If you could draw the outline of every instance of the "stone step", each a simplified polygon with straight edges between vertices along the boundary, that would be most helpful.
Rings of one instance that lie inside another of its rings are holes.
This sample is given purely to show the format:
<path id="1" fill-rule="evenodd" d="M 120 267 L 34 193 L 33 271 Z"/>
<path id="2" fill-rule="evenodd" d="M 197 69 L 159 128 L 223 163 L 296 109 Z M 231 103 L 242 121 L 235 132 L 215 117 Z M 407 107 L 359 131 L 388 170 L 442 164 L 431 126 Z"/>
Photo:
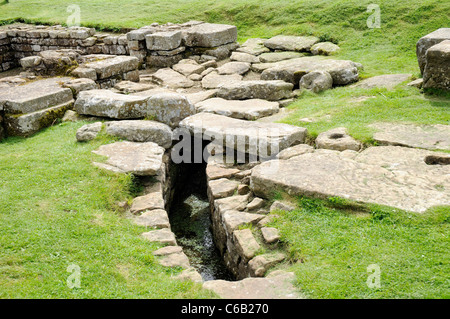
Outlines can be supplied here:
<path id="1" fill-rule="evenodd" d="M 241 120 L 230 118 L 225 116 L 208 113 L 199 113 L 189 117 L 180 122 L 180 127 L 189 130 L 191 134 L 198 133 L 203 133 L 203 139 L 216 139 L 223 142 L 223 146 L 233 149 L 233 148 L 243 153 L 258 155 L 262 157 L 274 155 L 280 151 L 294 144 L 303 143 L 308 131 L 304 128 L 278 123 L 265 123 Z"/>
<path id="2" fill-rule="evenodd" d="M 71 78 L 60 78 L 56 77 L 47 79 L 34 81 L 5 90 L 0 93 L 0 110 L 3 110 L 7 114 L 26 114 L 42 110 L 69 102 L 73 99 L 73 97 L 71 89 L 62 87 L 63 84 L 71 80 Z"/>
<path id="3" fill-rule="evenodd" d="M 74 101 L 70 100 L 67 102 L 51 107 L 45 109 L 22 115 L 5 115 L 5 124 L 8 136 L 22 136 L 26 137 L 31 135 L 46 127 L 51 126 L 58 118 L 62 118 L 67 110 L 72 109 Z"/>
<path id="4" fill-rule="evenodd" d="M 227 100 L 220 98 L 212 98 L 204 101 L 200 102 L 195 105 L 197 112 L 204 112 L 217 114 L 239 119 L 254 120 L 275 114 L 279 111 L 279 102 L 272 102 L 260 99 L 238 100 Z"/>

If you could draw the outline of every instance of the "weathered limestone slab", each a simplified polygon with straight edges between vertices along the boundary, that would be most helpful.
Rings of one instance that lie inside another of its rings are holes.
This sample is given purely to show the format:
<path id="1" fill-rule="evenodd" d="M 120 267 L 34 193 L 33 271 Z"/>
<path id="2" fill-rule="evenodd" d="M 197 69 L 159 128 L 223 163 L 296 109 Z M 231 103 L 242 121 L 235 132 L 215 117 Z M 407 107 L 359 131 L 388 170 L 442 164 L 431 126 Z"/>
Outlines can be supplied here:
<path id="1" fill-rule="evenodd" d="M 258 197 L 255 197 L 247 206 L 247 211 L 253 211 L 261 208 L 264 204 L 265 203 L 264 200 Z"/>
<path id="2" fill-rule="evenodd" d="M 429 48 L 445 40 L 450 40 L 450 28 L 442 28 L 430 33 L 418 40 L 416 47 L 416 53 L 418 60 L 419 65 L 422 75 L 425 68 L 426 62 L 426 53 Z"/>
<path id="3" fill-rule="evenodd" d="M 256 56 L 255 55 L 241 52 L 234 51 L 236 52 L 232 52 L 230 59 L 232 61 L 244 62 L 251 63 L 259 63 L 260 61 L 260 59 Z"/>
<path id="4" fill-rule="evenodd" d="M 315 93 L 317 93 L 326 90 L 331 89 L 333 85 L 333 80 L 331 76 L 328 72 L 324 71 L 313 71 L 306 74 L 300 79 L 299 86 L 300 89 L 306 89 L 310 90 Z"/>
<path id="5" fill-rule="evenodd" d="M 260 55 L 259 56 L 259 61 L 256 62 L 267 63 L 272 63 L 281 61 L 286 60 L 297 58 L 304 56 L 302 53 L 290 51 L 283 51 L 279 52 L 274 52 L 264 53 Z"/>
<path id="6" fill-rule="evenodd" d="M 123 81 L 121 81 L 114 86 L 114 89 L 118 90 L 121 92 L 126 94 L 131 93 L 141 92 L 144 91 L 154 89 L 156 86 L 153 84 L 141 82 Z"/>
<path id="7" fill-rule="evenodd" d="M 152 80 L 159 85 L 167 86 L 174 88 L 188 88 L 193 86 L 194 82 L 188 79 L 183 75 L 169 68 L 160 69 L 152 75 Z"/>
<path id="8" fill-rule="evenodd" d="M 132 214 L 136 214 L 147 211 L 158 210 L 163 210 L 165 205 L 163 197 L 161 192 L 152 192 L 145 195 L 134 198 L 131 206 L 130 211 Z"/>
<path id="9" fill-rule="evenodd" d="M 315 142 L 317 148 L 323 149 L 327 149 L 341 151 L 348 150 L 359 151 L 363 145 L 361 143 L 353 138 L 347 134 L 347 130 L 343 126 L 338 128 L 332 129 L 328 131 L 320 133 Z"/>
<path id="10" fill-rule="evenodd" d="M 424 212 L 431 207 L 439 205 L 450 205 L 450 166 L 445 164 L 448 158 L 448 154 L 408 148 L 391 146 L 380 146 L 367 149 L 350 157 L 346 153 L 327 150 L 320 150 L 291 158 L 287 160 L 278 160 L 277 169 L 269 169 L 270 161 L 261 164 L 252 170 L 251 187 L 257 196 L 270 197 L 274 190 L 281 189 L 291 195 L 301 195 L 325 198 L 337 196 L 357 202 L 384 205 L 415 212 Z"/>
<path id="11" fill-rule="evenodd" d="M 120 74 L 129 72 L 137 69 L 139 65 L 139 61 L 138 58 L 130 56 L 116 56 L 114 57 L 87 63 L 84 64 L 84 67 L 96 70 L 98 80 L 99 79 L 104 79 Z"/>
<path id="12" fill-rule="evenodd" d="M 277 62 L 278 63 L 271 63 L 264 66 L 259 66 L 259 70 L 264 70 L 261 75 L 261 80 L 283 80 L 290 83 L 298 84 L 302 76 L 313 71 L 326 71 L 333 77 L 333 86 L 340 85 L 346 85 L 358 80 L 358 68 L 360 65 L 354 62 L 347 60 L 338 60 L 320 57 L 321 56 L 313 56 L 311 57 L 305 57 Z"/>
<path id="13" fill-rule="evenodd" d="M 167 51 L 176 49 L 181 45 L 182 37 L 182 31 L 168 31 L 166 32 L 159 32 L 145 35 L 147 49 L 156 51 L 161 50 Z"/>
<path id="14" fill-rule="evenodd" d="M 154 230 L 141 234 L 146 239 L 151 242 L 156 242 L 173 246 L 177 246 L 176 239 L 174 233 L 170 231 L 171 230 L 164 228 L 166 229 Z"/>
<path id="15" fill-rule="evenodd" d="M 396 124 L 398 123 L 375 123 L 368 126 L 374 128 L 378 131 L 373 135 L 373 139 L 378 143 L 382 145 L 404 146 L 408 147 L 428 149 L 431 150 L 450 150 L 450 126 L 438 124 L 434 125 Z"/>
<path id="16" fill-rule="evenodd" d="M 195 114 L 195 108 L 189 101 L 185 96 L 175 93 L 161 93 L 152 96 L 148 102 L 148 114 L 155 117 L 157 121 L 159 121 L 166 124 L 172 128 L 174 128 L 178 126 L 181 120 L 194 114 Z"/>
<path id="17" fill-rule="evenodd" d="M 258 80 L 252 81 L 244 81 L 228 83 L 221 85 L 217 93 L 217 96 L 230 100 L 255 99 L 262 99 L 271 101 L 275 101 L 291 97 L 293 86 L 292 84 L 279 80 L 268 81 Z"/>
<path id="18" fill-rule="evenodd" d="M 269 116 L 279 111 L 279 106 L 278 102 L 272 102 L 260 99 L 238 100 L 227 100 L 220 98 L 213 98 L 200 102 L 195 105 L 197 112 L 204 112 L 213 113 L 239 119 L 254 120 L 262 117 Z"/>
<path id="19" fill-rule="evenodd" d="M 263 277 L 267 270 L 272 267 L 281 262 L 285 259 L 285 255 L 281 253 L 275 253 L 273 254 L 268 254 L 260 255 L 255 257 L 251 260 L 249 261 L 248 265 L 250 269 L 250 275 L 253 277 Z"/>
<path id="20" fill-rule="evenodd" d="M 73 100 L 69 100 L 71 101 L 58 105 L 54 106 L 41 110 L 26 114 L 20 115 L 5 115 L 4 121 L 6 130 L 9 136 L 29 136 L 37 132 L 42 129 L 51 125 L 58 119 L 63 117 L 66 111 L 73 107 Z"/>
<path id="21" fill-rule="evenodd" d="M 216 47 L 230 43 L 236 42 L 237 38 L 237 30 L 236 26 L 221 24 L 202 23 L 189 28 L 184 36 L 184 42 L 187 46 L 192 47 L 198 47 L 211 48 Z"/>
<path id="22" fill-rule="evenodd" d="M 238 227 L 243 225 L 250 224 L 256 225 L 258 222 L 264 218 L 264 215 L 242 212 L 231 209 L 232 210 L 225 210 L 222 208 L 218 210 L 222 216 L 222 220 L 228 234 L 232 234 Z"/>
<path id="23" fill-rule="evenodd" d="M 76 112 L 85 115 L 89 115 L 119 119 L 125 119 L 142 118 L 147 115 L 147 102 L 148 98 L 135 95 L 127 95 L 115 93 L 109 90 L 91 90 L 80 92 L 74 106 Z"/>
<path id="24" fill-rule="evenodd" d="M 165 210 L 161 209 L 155 209 L 153 210 L 147 211 L 142 214 L 134 219 L 134 223 L 140 226 L 143 226 L 151 228 L 170 228 L 170 224 L 167 212 Z"/>
<path id="25" fill-rule="evenodd" d="M 340 47 L 337 45 L 331 42 L 320 42 L 322 43 L 317 43 L 311 47 L 311 53 L 315 55 L 331 55 L 335 54 L 340 51 Z"/>
<path id="26" fill-rule="evenodd" d="M 102 122 L 96 122 L 91 124 L 87 124 L 78 129 L 76 133 L 76 138 L 78 142 L 84 142 L 89 141 L 95 139 L 101 130 L 103 125 Z"/>
<path id="27" fill-rule="evenodd" d="M 262 227 L 261 230 L 263 237 L 264 241 L 269 244 L 270 244 L 277 242 L 280 238 L 279 230 L 273 227 Z"/>
<path id="28" fill-rule="evenodd" d="M 75 79 L 68 81 L 63 84 L 63 87 L 71 89 L 74 96 L 74 97 L 78 97 L 77 96 L 80 92 L 89 90 L 98 89 L 99 87 L 97 83 L 93 80 L 86 78 L 78 78 L 80 79 Z"/>
<path id="29" fill-rule="evenodd" d="M 168 267 L 180 267 L 186 269 L 190 268 L 190 263 L 188 257 L 183 253 L 185 252 L 179 252 L 181 253 L 177 253 L 169 254 L 160 258 L 159 258 L 158 262 L 163 266 Z"/>
<path id="30" fill-rule="evenodd" d="M 237 74 L 242 75 L 246 73 L 250 70 L 250 64 L 246 62 L 241 62 L 234 61 L 226 63 L 218 68 L 217 69 L 218 73 L 222 75 L 233 74 Z"/>
<path id="31" fill-rule="evenodd" d="M 166 149 L 172 146 L 172 131 L 169 126 L 155 121 L 143 120 L 126 120 L 122 121 L 106 122 L 106 133 L 132 142 L 153 142 Z"/>
<path id="32" fill-rule="evenodd" d="M 279 35 L 266 40 L 264 43 L 265 46 L 273 50 L 294 51 L 309 51 L 313 45 L 320 41 L 317 37 L 309 36 L 291 36 Z"/>
<path id="33" fill-rule="evenodd" d="M 387 74 L 385 75 L 376 76 L 369 78 L 365 79 L 356 83 L 351 86 L 354 87 L 358 87 L 367 89 L 374 88 L 384 88 L 391 89 L 400 84 L 410 79 L 412 74 Z"/>
<path id="34" fill-rule="evenodd" d="M 172 69 L 186 76 L 188 76 L 192 74 L 198 74 L 202 73 L 205 69 L 205 67 L 196 63 L 194 62 L 196 61 L 190 60 L 195 63 L 183 63 L 183 60 L 178 63 L 172 66 Z"/>
<path id="35" fill-rule="evenodd" d="M 241 256 L 247 260 L 252 259 L 256 253 L 261 247 L 255 239 L 250 229 L 245 229 L 241 230 L 234 230 L 233 235 L 235 241 L 236 247 Z"/>
<path id="36" fill-rule="evenodd" d="M 203 284 L 203 288 L 211 290 L 224 299 L 304 299 L 305 297 L 297 290 L 293 284 L 296 276 L 292 273 L 285 273 L 277 272 L 276 274 L 263 278 L 248 278 L 238 281 L 233 282 L 221 280 L 216 280 L 208 281 Z"/>
<path id="37" fill-rule="evenodd" d="M 446 40 L 429 48 L 426 53 L 426 64 L 423 73 L 423 88 L 436 88 L 450 91 L 450 40 Z"/>
<path id="38" fill-rule="evenodd" d="M 229 148 L 236 149 L 242 152 L 263 156 L 266 154 L 269 156 L 274 155 L 280 151 L 294 144 L 302 143 L 305 139 L 308 131 L 304 128 L 278 123 L 270 123 L 252 122 L 230 118 L 225 116 L 207 113 L 199 113 L 185 119 L 180 123 L 180 127 L 187 129 L 192 133 L 197 132 L 202 132 L 204 137 L 208 139 L 216 139 L 223 141 L 223 145 Z M 237 139 L 237 142 L 230 142 Z"/>
<path id="39" fill-rule="evenodd" d="M 311 146 L 306 144 L 300 144 L 298 145 L 293 146 L 281 151 L 276 157 L 279 159 L 286 160 L 292 157 L 301 155 L 307 153 L 311 153 L 315 149 Z"/>
<path id="40" fill-rule="evenodd" d="M 165 149 L 152 142 L 140 143 L 124 141 L 100 146 L 99 150 L 93 151 L 96 154 L 109 157 L 105 164 L 101 163 L 94 163 L 98 166 L 118 172 L 129 173 L 140 176 L 150 176 L 159 174 L 161 171 L 163 154 L 164 154 Z"/>
<path id="41" fill-rule="evenodd" d="M 229 178 L 238 173 L 239 173 L 239 170 L 235 168 L 227 168 L 216 164 L 212 164 L 208 163 L 206 170 L 206 173 L 208 181 L 209 183 L 209 181 L 221 178 Z"/>
<path id="42" fill-rule="evenodd" d="M 242 81 L 243 76 L 238 74 L 220 75 L 216 72 L 212 72 L 203 77 L 203 78 L 201 82 L 204 89 L 214 89 L 218 88 L 223 85 L 229 84 L 234 82 L 238 82 Z"/>
<path id="43" fill-rule="evenodd" d="M 9 88 L 9 89 L 0 91 L 0 110 L 4 110 L 8 114 L 23 114 L 30 113 L 42 110 L 72 101 L 73 97 L 72 92 L 69 88 L 63 88 L 62 84 L 72 79 L 70 78 L 55 78 L 34 81 L 21 85 Z"/>
<path id="44" fill-rule="evenodd" d="M 264 46 L 264 42 L 265 40 L 258 38 L 252 38 L 250 39 L 249 39 L 245 42 L 240 47 L 235 50 L 238 52 L 245 53 L 257 56 L 263 53 L 270 52 L 270 49 Z"/>
<path id="45" fill-rule="evenodd" d="M 214 199 L 222 198 L 227 197 L 233 195 L 236 190 L 239 183 L 239 182 L 229 180 L 229 179 L 224 178 L 220 178 L 220 179 L 213 180 L 208 183 L 208 187 L 211 194 Z"/>
<path id="46" fill-rule="evenodd" d="M 189 268 L 184 270 L 178 275 L 173 278 L 175 278 L 182 281 L 191 281 L 201 283 L 203 282 L 202 276 L 192 267 Z"/>

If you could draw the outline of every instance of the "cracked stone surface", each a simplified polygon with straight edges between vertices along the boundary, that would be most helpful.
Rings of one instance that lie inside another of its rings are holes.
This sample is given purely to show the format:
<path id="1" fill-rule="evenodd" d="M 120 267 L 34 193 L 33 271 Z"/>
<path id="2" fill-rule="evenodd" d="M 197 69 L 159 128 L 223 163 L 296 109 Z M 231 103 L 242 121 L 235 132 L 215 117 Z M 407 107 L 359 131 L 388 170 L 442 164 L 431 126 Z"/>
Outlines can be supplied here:
<path id="1" fill-rule="evenodd" d="M 139 143 L 124 141 L 100 146 L 100 148 L 92 153 L 108 157 L 106 163 L 93 163 L 97 166 L 117 172 L 126 173 L 131 173 L 140 176 L 152 176 L 161 173 L 162 159 L 165 149 L 152 142 Z"/>
<path id="2" fill-rule="evenodd" d="M 450 162 L 448 154 L 395 146 L 371 147 L 359 153 L 354 152 L 350 153 L 327 150 L 316 150 L 312 153 L 308 153 L 285 160 L 276 160 L 275 168 L 271 168 L 271 161 L 260 164 L 252 170 L 251 185 L 256 195 L 269 198 L 274 189 L 281 189 L 292 195 L 303 195 L 322 198 L 339 197 L 366 204 L 370 203 L 384 205 L 408 211 L 421 213 L 434 206 L 450 205 Z"/>
<path id="3" fill-rule="evenodd" d="M 442 124 L 430 125 L 400 124 L 393 123 L 375 123 L 368 126 L 378 130 L 373 134 L 373 139 L 377 142 L 383 145 L 405 146 L 408 147 L 420 148 L 432 150 L 450 150 L 450 125 L 440 125 Z"/>

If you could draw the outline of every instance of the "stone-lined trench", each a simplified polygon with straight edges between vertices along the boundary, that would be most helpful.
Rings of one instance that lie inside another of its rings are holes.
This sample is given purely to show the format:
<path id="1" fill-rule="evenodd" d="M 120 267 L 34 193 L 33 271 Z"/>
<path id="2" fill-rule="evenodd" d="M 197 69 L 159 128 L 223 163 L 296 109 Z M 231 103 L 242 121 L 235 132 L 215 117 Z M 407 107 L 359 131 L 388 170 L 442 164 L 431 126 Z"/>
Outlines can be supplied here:
<path id="1" fill-rule="evenodd" d="M 168 213 L 172 231 L 173 231 L 179 244 L 189 259 L 191 266 L 195 268 L 204 281 L 215 280 L 235 280 L 234 276 L 227 268 L 214 240 L 210 205 L 207 192 L 206 162 L 194 163 L 192 158 L 192 163 L 185 163 L 175 164 L 171 162 L 175 167 L 176 174 L 173 187 L 173 196 Z"/>

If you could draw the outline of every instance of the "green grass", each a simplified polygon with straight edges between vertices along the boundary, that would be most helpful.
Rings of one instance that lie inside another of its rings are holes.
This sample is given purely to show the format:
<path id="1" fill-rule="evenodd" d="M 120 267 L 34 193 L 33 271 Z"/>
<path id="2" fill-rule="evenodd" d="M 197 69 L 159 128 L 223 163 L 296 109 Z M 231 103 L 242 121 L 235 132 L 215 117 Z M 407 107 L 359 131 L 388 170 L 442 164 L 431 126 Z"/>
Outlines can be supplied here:
<path id="1" fill-rule="evenodd" d="M 448 207 L 437 208 L 424 214 L 407 213 L 396 210 L 374 208 L 368 213 L 357 213 L 334 208 L 328 203 L 318 200 L 299 198 L 298 209 L 291 212 L 276 212 L 281 216 L 272 224 L 280 230 L 283 242 L 287 248 L 290 256 L 294 263 L 290 269 L 296 273 L 298 287 L 311 298 L 450 298 L 449 262 L 450 214 Z M 367 267 L 372 264 L 379 265 L 381 272 L 381 288 L 369 288 L 366 283 L 369 275 Z"/>
<path id="2" fill-rule="evenodd" d="M 158 247 L 138 237 L 144 231 L 124 218 L 116 206 L 117 201 L 130 200 L 135 191 L 132 179 L 100 171 L 91 165 L 94 156 L 90 151 L 109 140 L 105 138 L 84 144 L 77 144 L 74 139 L 76 129 L 83 123 L 61 125 L 47 129 L 28 139 L 10 138 L 0 145 L 0 291 L 0 298 L 109 298 L 202 298 L 211 296 L 196 285 L 169 279 L 174 271 L 159 266 L 150 252 Z M 285 213 L 273 224 L 281 230 L 285 247 L 291 256 L 299 287 L 311 298 L 449 298 L 449 207 L 444 207 L 421 215 L 377 209 L 371 214 L 356 214 L 346 209 L 333 208 L 320 201 L 301 199 L 295 212 Z M 140 27 L 155 22 L 181 23 L 192 19 L 237 25 L 240 42 L 252 37 L 266 38 L 279 34 L 312 35 L 338 43 L 342 50 L 335 58 L 352 60 L 364 64 L 363 78 L 388 73 L 411 73 L 415 78 L 420 76 L 415 50 L 416 40 L 436 29 L 449 26 L 450 3 L 436 0 L 408 1 L 339 0 L 301 1 L 273 0 L 269 1 L 249 0 L 133 0 L 127 1 L 79 0 L 82 25 L 108 30 Z M 366 125 L 379 121 L 431 124 L 450 124 L 450 99 L 448 93 L 424 94 L 417 89 L 400 86 L 392 90 L 341 87 L 318 94 L 305 93 L 288 108 L 293 111 L 283 122 L 306 127 L 312 136 L 334 127 L 346 126 L 352 136 L 371 144 L 372 130 Z M 75 2 L 68 0 L 11 0 L 8 4 L 0 2 L 0 20 L 4 24 L 18 18 L 33 23 L 64 24 L 69 14 L 65 9 Z M 366 12 L 367 4 L 378 3 L 381 9 L 381 29 L 368 29 L 365 22 L 371 13 Z M 67 267 L 73 263 L 81 266 L 81 289 L 67 289 Z M 366 284 L 369 264 L 378 264 L 381 269 L 381 289 L 369 289 Z M 307 124 L 299 120 L 306 117 L 315 121 Z"/>
<path id="3" fill-rule="evenodd" d="M 27 139 L 9 138 L 0 145 L 0 298 L 203 298 L 212 297 L 209 293 L 201 290 L 201 286 L 169 278 L 178 271 L 160 267 L 151 252 L 160 246 L 148 242 L 139 235 L 146 229 L 136 226 L 119 211 L 117 201 L 129 200 L 135 191 L 135 185 L 130 176 L 113 174 L 98 169 L 90 163 L 100 158 L 90 152 L 106 141 L 102 139 L 87 143 L 76 143 L 75 131 L 84 123 L 70 123 L 49 128 Z M 80 265 L 81 271 L 81 288 L 69 289 L 65 283 L 70 274 L 66 268 L 72 264 Z"/>

